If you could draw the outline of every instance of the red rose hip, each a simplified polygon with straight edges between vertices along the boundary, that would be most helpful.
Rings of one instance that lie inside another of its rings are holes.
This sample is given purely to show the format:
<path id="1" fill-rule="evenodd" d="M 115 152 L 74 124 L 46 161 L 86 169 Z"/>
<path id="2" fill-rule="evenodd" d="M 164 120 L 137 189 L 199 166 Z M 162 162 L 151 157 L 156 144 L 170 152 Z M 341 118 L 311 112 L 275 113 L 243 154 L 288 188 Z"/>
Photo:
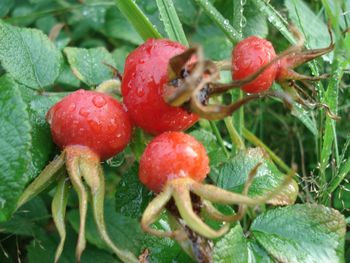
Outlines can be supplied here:
<path id="1" fill-rule="evenodd" d="M 124 149 L 129 142 L 131 137 L 132 126 L 126 112 L 118 101 L 109 95 L 93 91 L 79 90 L 64 98 L 50 109 L 47 115 L 47 119 L 50 124 L 52 136 L 55 143 L 63 149 L 67 146 L 74 145 L 79 145 L 87 147 L 98 155 L 101 160 L 108 159 Z"/>
<path id="2" fill-rule="evenodd" d="M 209 160 L 205 149 L 201 143 L 191 136 L 180 132 L 167 132 L 158 136 L 149 143 L 144 152 L 141 158 L 140 163 L 139 175 L 141 182 L 154 192 L 160 192 L 167 182 L 173 179 L 185 177 L 189 177 L 198 182 L 202 182 L 209 172 Z"/>
<path id="3" fill-rule="evenodd" d="M 235 80 L 239 80 L 249 76 L 254 73 L 277 56 L 271 43 L 264 39 L 255 36 L 251 36 L 239 42 L 234 49 L 232 53 L 232 78 Z M 278 63 L 274 63 L 261 73 L 257 78 L 246 85 L 242 86 L 242 90 L 249 93 L 257 93 L 268 90 L 272 85 L 275 79 L 278 66 Z"/>
<path id="4" fill-rule="evenodd" d="M 180 107 L 173 107 L 167 104 L 163 99 L 164 87 L 168 80 L 168 63 L 171 58 L 185 51 L 186 47 L 176 42 L 165 39 L 150 39 L 132 52 L 126 59 L 125 70 L 122 82 L 122 89 L 123 101 L 128 110 L 128 113 L 135 124 L 151 134 L 159 134 L 166 131 L 178 131 L 185 130 L 191 126 L 198 120 L 198 116 L 188 112 Z"/>

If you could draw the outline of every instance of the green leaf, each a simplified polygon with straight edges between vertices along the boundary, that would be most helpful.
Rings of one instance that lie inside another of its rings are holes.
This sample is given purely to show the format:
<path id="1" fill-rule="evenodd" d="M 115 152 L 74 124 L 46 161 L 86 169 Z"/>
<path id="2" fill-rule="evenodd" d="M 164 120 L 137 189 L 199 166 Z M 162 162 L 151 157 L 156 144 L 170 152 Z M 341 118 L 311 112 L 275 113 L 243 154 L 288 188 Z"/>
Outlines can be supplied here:
<path id="1" fill-rule="evenodd" d="M 140 218 L 144 210 L 153 197 L 152 193 L 139 181 L 138 174 L 138 165 L 136 162 L 127 172 L 123 174 L 116 193 L 116 211 L 126 216 L 133 218 Z"/>
<path id="2" fill-rule="evenodd" d="M 17 200 L 22 192 L 29 178 L 25 175 L 30 159 L 31 133 L 30 135 L 31 129 L 29 121 L 29 116 L 27 112 L 26 105 L 22 98 L 17 84 L 8 76 L 5 75 L 0 78 L 0 119 L 1 123 L 0 128 L 0 165 L 1 169 L 0 174 L 0 222 L 4 221 L 9 218 L 15 207 Z"/>
<path id="3" fill-rule="evenodd" d="M 285 1 L 285 6 L 287 7 L 290 19 L 292 20 L 293 24 L 297 26 L 305 36 L 307 42 L 310 48 L 321 48 L 329 46 L 330 42 L 330 37 L 328 31 L 327 26 L 319 16 L 315 15 L 313 11 L 301 0 L 293 0 L 291 1 Z"/>
<path id="4" fill-rule="evenodd" d="M 233 45 L 223 32 L 210 22 L 206 23 L 201 23 L 197 30 L 191 37 L 191 42 L 199 44 L 204 48 L 204 51 L 207 58 L 215 60 L 222 60 L 226 59 L 231 56 L 232 48 Z"/>
<path id="5" fill-rule="evenodd" d="M 217 141 L 215 136 L 211 133 L 203 129 L 199 129 L 192 131 L 190 134 L 193 136 L 205 146 L 208 155 L 210 160 L 210 164 L 211 166 L 215 166 L 219 164 L 224 162 L 227 158 L 225 154 L 221 149 Z"/>
<path id="6" fill-rule="evenodd" d="M 62 66 L 62 70 L 56 81 L 56 83 L 57 83 L 64 86 L 74 90 L 80 87 L 80 82 L 78 78 L 73 74 L 71 69 L 68 63 L 66 61 Z"/>
<path id="7" fill-rule="evenodd" d="M 104 28 L 101 30 L 106 36 L 124 40 L 136 45 L 140 45 L 143 41 L 143 40 L 126 18 L 125 18 L 117 7 L 112 7 L 107 10 L 106 17 L 106 23 L 104 24 Z"/>
<path id="8" fill-rule="evenodd" d="M 235 192 L 242 192 L 245 183 L 251 170 L 259 163 L 261 164 L 249 190 L 249 196 L 261 196 L 271 191 L 282 183 L 285 177 L 285 175 L 280 172 L 274 164 L 263 151 L 261 148 L 252 148 L 237 154 L 234 158 L 211 170 L 210 176 L 217 186 Z M 298 187 L 294 179 L 291 184 L 283 191 L 273 198 L 272 203 L 284 202 L 291 203 L 295 201 L 298 191 Z"/>
<path id="9" fill-rule="evenodd" d="M 113 73 L 111 69 L 106 65 L 104 63 L 108 64 L 114 67 L 116 67 L 111 54 L 103 47 L 93 48 L 89 49 L 68 47 L 64 49 L 64 52 L 67 57 L 68 61 L 75 76 L 79 78 L 83 82 L 90 86 L 94 86 L 99 84 L 106 80 L 113 78 Z"/>
<path id="10" fill-rule="evenodd" d="M 122 47 L 115 49 L 112 53 L 113 60 L 115 61 L 116 65 L 116 67 L 120 72 L 124 72 L 125 61 L 127 56 L 131 52 L 136 48 L 132 46 L 122 46 Z"/>
<path id="11" fill-rule="evenodd" d="M 23 84 L 34 89 L 41 89 L 53 84 L 56 79 L 59 75 L 62 57 L 60 52 L 50 40 L 40 31 L 36 29 L 22 28 L 12 26 L 0 21 L 0 60 L 3 67 L 14 79 Z"/>
<path id="12" fill-rule="evenodd" d="M 188 42 L 180 21 L 175 9 L 174 4 L 172 0 L 156 0 L 158 8 L 160 13 L 161 19 L 164 25 L 165 31 L 166 31 L 169 38 L 170 39 L 181 43 L 184 45 L 188 46 Z"/>
<path id="13" fill-rule="evenodd" d="M 231 229 L 229 233 L 228 233 L 217 242 L 213 250 L 213 262 L 218 263 L 229 263 L 233 262 L 238 263 L 244 263 L 248 262 L 248 252 L 247 241 L 244 236 L 242 227 L 239 225 L 237 225 Z"/>
<path id="14" fill-rule="evenodd" d="M 122 1 L 116 0 L 115 2 L 117 6 L 123 14 L 130 22 L 141 37 L 145 40 L 149 38 L 161 38 L 161 37 L 160 33 L 156 30 L 142 11 L 132 0 L 126 0 Z"/>
<path id="15" fill-rule="evenodd" d="M 0 224 L 0 233 L 5 233 L 35 237 L 48 222 L 51 216 L 50 216 L 43 200 L 39 197 L 33 199 L 29 202 L 25 204 L 18 210 L 14 214 L 12 218 L 8 221 Z"/>
<path id="16" fill-rule="evenodd" d="M 54 148 L 53 142 L 52 142 L 50 129 L 49 125 L 46 121 L 46 114 L 51 107 L 60 100 L 67 94 L 65 93 L 46 93 L 43 95 L 38 94 L 37 92 L 29 89 L 23 86 L 20 86 L 20 91 L 23 98 L 27 105 L 27 109 L 30 119 L 29 119 L 31 127 L 31 146 L 30 150 L 31 160 L 28 168 L 26 174 L 30 180 L 31 179 L 35 178 L 42 170 L 49 161 Z"/>
<path id="17" fill-rule="evenodd" d="M 266 17 L 261 13 L 256 11 L 256 7 L 251 0 L 249 0 L 244 6 L 244 10 L 243 14 L 246 22 L 244 25 L 243 30 L 243 37 L 247 37 L 251 35 L 259 36 L 263 38 L 265 38 L 268 34 L 268 25 L 266 19 Z"/>
<path id="18" fill-rule="evenodd" d="M 10 10 L 14 4 L 14 0 L 2 0 L 0 3 L 0 18 L 1 18 L 7 15 L 7 14 Z"/>
<path id="19" fill-rule="evenodd" d="M 43 232 L 35 236 L 35 240 L 32 241 L 27 248 L 28 254 L 28 259 L 29 263 L 43 263 L 54 262 L 55 252 L 57 247 L 59 243 L 59 238 L 56 233 L 47 233 Z M 96 248 L 88 244 L 82 256 L 80 263 L 116 263 L 120 261 L 107 252 Z M 72 229 L 68 228 L 66 241 L 62 255 L 58 263 L 70 263 L 74 262 L 75 254 L 75 249 L 77 237 Z"/>
<path id="20" fill-rule="evenodd" d="M 194 17 L 196 17 L 198 12 L 198 11 L 193 3 L 193 1 L 183 0 L 173 0 L 177 13 L 179 17 L 180 21 L 187 25 L 193 25 L 195 22 Z"/>
<path id="21" fill-rule="evenodd" d="M 296 103 L 293 105 L 292 112 L 291 110 L 292 115 L 299 119 L 308 129 L 314 136 L 317 136 L 318 134 L 318 130 L 315 118 L 313 118 L 313 113 L 312 111 L 308 111 L 304 109 L 300 106 L 301 105 Z"/>
<path id="22" fill-rule="evenodd" d="M 344 262 L 344 242 L 346 227 L 344 216 L 336 210 L 320 205 L 302 204 L 304 205 L 297 205 L 281 208 L 276 208 L 265 213 L 256 218 L 251 227 L 251 231 L 257 240 L 266 250 L 271 255 L 278 261 L 283 262 L 299 262 L 297 263 L 321 262 Z"/>
<path id="23" fill-rule="evenodd" d="M 112 241 L 119 247 L 123 249 L 127 249 L 135 254 L 139 254 L 144 234 L 141 230 L 138 219 L 134 219 L 115 212 L 114 204 L 115 204 L 113 199 L 108 199 L 110 200 L 106 200 L 104 209 L 105 213 L 105 219 L 108 233 Z M 90 210 L 88 212 L 86 226 L 86 239 L 92 244 L 100 248 L 110 251 L 99 236 L 95 222 L 94 223 L 94 218 Z M 79 230 L 79 212 L 77 208 L 68 212 L 68 219 L 74 230 L 78 232 Z"/>
<path id="24" fill-rule="evenodd" d="M 270 263 L 274 263 L 275 262 L 267 252 L 266 250 L 259 245 L 256 241 L 256 240 L 249 239 L 247 245 L 248 243 L 248 249 L 249 257 L 252 259 L 248 262 Z"/>

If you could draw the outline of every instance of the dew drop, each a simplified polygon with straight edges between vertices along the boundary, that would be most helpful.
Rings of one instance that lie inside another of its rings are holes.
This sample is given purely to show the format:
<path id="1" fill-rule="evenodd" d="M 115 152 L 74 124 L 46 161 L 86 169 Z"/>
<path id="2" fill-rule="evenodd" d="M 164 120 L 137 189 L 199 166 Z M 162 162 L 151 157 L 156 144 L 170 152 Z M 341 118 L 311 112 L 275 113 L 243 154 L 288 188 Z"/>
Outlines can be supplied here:
<path id="1" fill-rule="evenodd" d="M 76 104 L 75 103 L 71 103 L 68 107 L 68 111 L 72 111 L 71 112 L 75 110 L 76 108 Z"/>
<path id="2" fill-rule="evenodd" d="M 93 103 L 96 107 L 100 108 L 104 106 L 106 103 L 106 101 L 102 96 L 98 95 L 93 98 Z"/>
<path id="3" fill-rule="evenodd" d="M 89 115 L 90 111 L 87 109 L 83 107 L 79 110 L 79 114 L 84 117 L 87 117 Z"/>
<path id="4" fill-rule="evenodd" d="M 138 96 L 140 97 L 144 96 L 145 92 L 144 88 L 141 86 L 139 86 L 136 91 L 137 95 Z"/>

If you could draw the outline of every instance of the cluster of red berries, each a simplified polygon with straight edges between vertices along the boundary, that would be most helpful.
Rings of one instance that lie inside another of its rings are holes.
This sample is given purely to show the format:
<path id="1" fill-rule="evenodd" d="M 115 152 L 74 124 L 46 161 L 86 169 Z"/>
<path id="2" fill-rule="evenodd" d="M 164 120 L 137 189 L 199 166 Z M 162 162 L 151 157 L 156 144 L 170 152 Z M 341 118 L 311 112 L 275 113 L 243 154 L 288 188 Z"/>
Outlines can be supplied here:
<path id="1" fill-rule="evenodd" d="M 52 107 L 47 114 L 54 142 L 63 150 L 61 157 L 57 159 L 43 171 L 44 176 L 39 175 L 34 184 L 21 200 L 20 205 L 28 199 L 40 180 L 45 180 L 59 171 L 65 163 L 67 172 L 73 185 L 79 196 L 81 217 L 77 254 L 78 260 L 85 246 L 84 230 L 86 211 L 85 183 L 91 189 L 95 219 L 103 239 L 123 261 L 136 262 L 136 258 L 128 252 L 118 249 L 109 239 L 104 225 L 102 212 L 104 185 L 99 163 L 113 156 L 123 150 L 131 139 L 132 126 L 135 125 L 154 135 L 158 135 L 147 146 L 140 161 L 139 175 L 141 182 L 158 195 L 148 206 L 142 218 L 141 224 L 144 230 L 157 235 L 178 238 L 183 234 L 178 231 L 170 232 L 161 232 L 150 227 L 169 201 L 173 199 L 180 215 L 191 229 L 207 238 L 214 238 L 223 234 L 228 229 L 227 224 L 223 229 L 216 231 L 207 226 L 192 209 L 190 192 L 196 194 L 204 200 L 227 204 L 254 205 L 266 201 L 264 197 L 252 199 L 245 195 L 240 195 L 225 191 L 214 186 L 201 184 L 209 172 L 209 160 L 203 145 L 191 136 L 181 132 L 196 123 L 199 117 L 183 106 L 175 107 L 168 105 L 163 98 L 165 85 L 168 81 L 168 65 L 171 58 L 186 51 L 186 47 L 178 43 L 164 39 L 158 40 L 150 39 L 131 53 L 127 58 L 121 87 L 124 106 L 111 96 L 93 91 L 79 90 L 71 94 Z M 255 37 L 250 37 L 238 44 L 233 52 L 232 63 L 232 75 L 235 80 L 246 77 L 274 59 L 276 55 L 272 46 L 268 41 Z M 280 63 L 272 64 L 250 83 L 241 88 L 245 91 L 251 93 L 263 91 L 269 88 L 274 80 L 281 76 L 286 70 Z M 188 76 L 190 64 L 196 64 L 196 56 L 188 61 L 189 67 L 181 70 L 181 81 Z M 225 216 L 216 211 L 214 217 L 227 221 L 238 220 L 237 216 Z M 56 262 L 59 257 L 60 251 L 56 255 Z"/>

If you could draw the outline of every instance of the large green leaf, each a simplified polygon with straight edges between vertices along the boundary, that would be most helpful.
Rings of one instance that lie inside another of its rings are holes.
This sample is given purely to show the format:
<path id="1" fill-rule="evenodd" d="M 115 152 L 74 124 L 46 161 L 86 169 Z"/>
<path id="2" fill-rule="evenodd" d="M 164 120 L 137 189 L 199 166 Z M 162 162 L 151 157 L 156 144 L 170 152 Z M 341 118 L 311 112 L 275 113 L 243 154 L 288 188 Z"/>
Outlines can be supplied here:
<path id="1" fill-rule="evenodd" d="M 113 78 L 113 72 L 106 64 L 116 67 L 111 54 L 103 47 L 93 48 L 89 49 L 68 47 L 63 50 L 68 59 L 68 61 L 75 76 L 85 83 L 90 86 L 98 85 L 104 81 Z"/>
<path id="2" fill-rule="evenodd" d="M 286 262 L 309 263 L 313 262 L 321 263 L 344 262 L 344 244 L 346 225 L 344 217 L 336 210 L 320 205 L 305 204 L 301 205 L 297 205 L 271 210 L 263 214 L 256 218 L 251 227 L 251 231 L 257 240 L 267 251 L 271 255 L 279 262 Z"/>
<path id="3" fill-rule="evenodd" d="M 41 89 L 53 84 L 59 74 L 62 57 L 60 52 L 50 40 L 40 31 L 36 29 L 22 28 L 12 26 L 0 21 L 0 60 L 3 67 L 15 80 L 25 85 L 35 89 Z"/>
<path id="4" fill-rule="evenodd" d="M 252 196 L 264 195 L 280 185 L 286 176 L 281 173 L 263 150 L 259 148 L 252 148 L 238 154 L 233 158 L 222 164 L 215 169 L 212 169 L 210 176 L 219 187 L 236 192 L 241 192 L 251 170 L 259 163 L 261 163 L 255 176 L 252 184 L 249 190 L 249 195 Z M 295 201 L 298 191 L 298 187 L 294 179 L 288 186 L 271 200 L 271 203 L 292 203 Z"/>
<path id="5" fill-rule="evenodd" d="M 9 218 L 15 207 L 18 198 L 29 178 L 25 175 L 30 159 L 31 133 L 31 128 L 27 111 L 26 105 L 21 96 L 18 86 L 9 76 L 5 75 L 0 78 L 0 164 L 0 222 Z"/>
<path id="6" fill-rule="evenodd" d="M 233 262 L 238 263 L 248 263 L 248 252 L 247 241 L 244 236 L 242 227 L 240 225 L 236 225 L 234 228 L 215 244 L 213 251 L 213 262 L 218 263 L 229 263 Z"/>

